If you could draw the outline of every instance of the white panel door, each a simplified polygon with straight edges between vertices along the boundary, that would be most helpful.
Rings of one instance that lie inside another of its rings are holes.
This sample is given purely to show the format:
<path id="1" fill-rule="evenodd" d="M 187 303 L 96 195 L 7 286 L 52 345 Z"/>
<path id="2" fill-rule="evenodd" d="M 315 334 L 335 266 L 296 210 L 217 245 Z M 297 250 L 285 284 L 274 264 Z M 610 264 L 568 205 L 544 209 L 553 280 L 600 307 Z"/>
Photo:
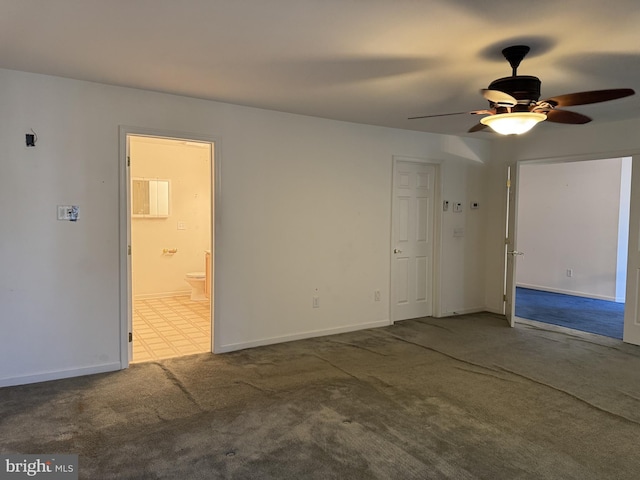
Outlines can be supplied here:
<path id="1" fill-rule="evenodd" d="M 432 282 L 434 206 L 435 176 L 436 170 L 433 165 L 403 161 L 395 161 L 394 177 L 392 224 L 391 311 L 392 321 L 423 317 L 432 315 Z"/>
<path id="2" fill-rule="evenodd" d="M 632 162 L 631 198 L 630 205 L 629 234 L 627 268 L 626 295 L 625 305 L 624 322 L 623 341 L 629 343 L 640 345 L 640 156 L 634 154 Z"/>

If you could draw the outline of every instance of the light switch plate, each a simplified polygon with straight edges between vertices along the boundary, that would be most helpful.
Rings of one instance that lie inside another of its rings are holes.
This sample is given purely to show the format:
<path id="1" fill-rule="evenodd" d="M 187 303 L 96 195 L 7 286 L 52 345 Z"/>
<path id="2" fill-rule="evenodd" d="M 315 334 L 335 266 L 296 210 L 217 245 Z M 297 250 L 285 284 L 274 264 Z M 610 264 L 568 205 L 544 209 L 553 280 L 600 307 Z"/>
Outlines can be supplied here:
<path id="1" fill-rule="evenodd" d="M 460 202 L 454 202 L 453 207 L 453 212 L 457 213 L 462 212 L 462 203 Z"/>
<path id="2" fill-rule="evenodd" d="M 64 221 L 77 221 L 79 217 L 79 206 L 67 205 L 57 205 L 57 219 Z"/>

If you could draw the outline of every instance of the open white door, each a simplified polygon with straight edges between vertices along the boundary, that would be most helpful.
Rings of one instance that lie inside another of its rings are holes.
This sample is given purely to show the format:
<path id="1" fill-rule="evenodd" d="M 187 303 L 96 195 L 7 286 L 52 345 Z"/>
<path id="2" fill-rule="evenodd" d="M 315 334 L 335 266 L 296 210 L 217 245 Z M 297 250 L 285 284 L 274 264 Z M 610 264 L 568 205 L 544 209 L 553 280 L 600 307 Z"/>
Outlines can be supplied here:
<path id="1" fill-rule="evenodd" d="M 396 321 L 432 315 L 432 295 L 434 205 L 436 167 L 428 164 L 406 161 L 394 161 L 392 216 L 392 246 L 393 250 L 391 268 L 391 320 Z"/>
<path id="2" fill-rule="evenodd" d="M 518 166 L 516 162 L 511 162 L 506 165 L 506 189 L 505 198 L 506 208 L 505 217 L 506 221 L 505 232 L 505 273 L 504 294 L 503 298 L 505 303 L 505 316 L 512 328 L 515 323 L 515 307 L 517 258 L 524 254 L 516 250 L 517 240 L 516 223 L 517 201 L 517 194 Z"/>
<path id="3" fill-rule="evenodd" d="M 629 227 L 628 257 L 627 264 L 626 296 L 625 305 L 624 322 L 623 341 L 629 343 L 640 345 L 640 155 L 634 155 L 632 161 L 631 188 L 631 193 Z"/>

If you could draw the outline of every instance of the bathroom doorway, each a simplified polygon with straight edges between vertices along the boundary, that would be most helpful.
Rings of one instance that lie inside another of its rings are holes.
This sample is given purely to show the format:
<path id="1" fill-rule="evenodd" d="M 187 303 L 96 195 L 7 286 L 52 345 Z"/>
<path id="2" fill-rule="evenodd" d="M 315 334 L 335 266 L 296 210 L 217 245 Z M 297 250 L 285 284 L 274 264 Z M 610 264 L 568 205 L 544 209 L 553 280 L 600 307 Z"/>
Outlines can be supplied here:
<path id="1" fill-rule="evenodd" d="M 213 333 L 214 265 L 213 244 L 214 142 L 207 141 L 126 133 L 128 228 L 129 247 L 128 256 L 128 313 L 129 333 L 128 358 L 130 364 L 212 351 Z"/>

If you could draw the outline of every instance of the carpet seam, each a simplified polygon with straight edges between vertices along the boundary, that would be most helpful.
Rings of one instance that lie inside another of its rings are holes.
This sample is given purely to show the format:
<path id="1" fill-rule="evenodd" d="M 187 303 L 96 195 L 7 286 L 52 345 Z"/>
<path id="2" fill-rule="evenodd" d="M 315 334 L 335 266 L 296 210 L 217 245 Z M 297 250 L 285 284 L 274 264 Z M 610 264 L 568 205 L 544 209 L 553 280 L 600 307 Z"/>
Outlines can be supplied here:
<path id="1" fill-rule="evenodd" d="M 535 379 L 500 366 L 497 366 L 499 369 L 530 381 L 533 383 L 546 387 L 564 394 L 574 399 L 579 401 L 596 410 L 611 416 L 615 418 L 620 419 L 635 425 L 640 425 L 640 422 L 603 408 L 580 397 L 579 396 L 568 391 L 544 382 L 539 381 Z"/>
<path id="2" fill-rule="evenodd" d="M 546 383 L 538 381 L 525 375 L 512 371 L 502 366 L 496 365 L 496 369 L 501 370 L 540 385 L 545 386 L 556 391 L 560 392 L 585 404 L 596 410 L 611 416 L 639 426 L 640 423 L 627 417 L 605 409 L 594 404 L 589 401 L 567 391 Z M 491 368 L 462 359 L 430 347 L 414 342 L 408 340 L 388 332 L 384 332 L 388 335 L 398 339 L 399 340 L 440 354 L 457 361 L 492 371 Z"/>
<path id="3" fill-rule="evenodd" d="M 161 368 L 165 374 L 166 378 L 180 390 L 201 412 L 205 412 L 204 411 L 197 401 L 183 383 L 164 365 L 159 362 L 152 362 Z"/>

